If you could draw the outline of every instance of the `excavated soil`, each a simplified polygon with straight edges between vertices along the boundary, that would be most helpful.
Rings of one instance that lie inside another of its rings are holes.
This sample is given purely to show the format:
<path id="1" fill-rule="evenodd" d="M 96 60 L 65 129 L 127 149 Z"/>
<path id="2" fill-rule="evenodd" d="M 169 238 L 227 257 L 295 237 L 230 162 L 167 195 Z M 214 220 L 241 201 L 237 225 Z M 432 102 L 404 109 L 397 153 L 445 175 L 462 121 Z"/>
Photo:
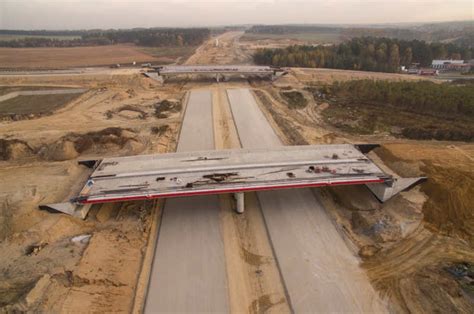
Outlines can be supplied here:
<path id="1" fill-rule="evenodd" d="M 0 160 L 11 160 L 28 157 L 33 154 L 33 149 L 24 141 L 16 139 L 0 139 Z"/>
<path id="2" fill-rule="evenodd" d="M 22 140 L 14 139 L 8 140 L 4 139 L 0 139 L 0 159 L 23 162 L 30 162 L 34 159 L 50 161 L 61 161 L 73 159 L 83 154 L 90 155 L 97 154 L 106 155 L 112 153 L 116 155 L 126 155 L 137 154 L 144 150 L 146 143 L 139 135 L 136 131 L 129 129 L 124 129 L 116 127 L 112 127 L 97 131 L 89 132 L 84 134 L 76 133 L 70 133 L 48 144 L 42 144 L 38 147 L 34 147 Z"/>
<path id="3" fill-rule="evenodd" d="M 376 152 L 392 169 L 403 176 L 425 174 L 430 179 L 420 187 L 422 191 L 428 196 L 428 200 L 423 206 L 423 218 L 429 228 L 446 235 L 463 238 L 474 246 L 474 213 L 472 209 L 474 202 L 474 164 L 472 150 L 473 145 L 468 144 L 459 146 L 427 144 L 412 145 L 404 143 L 400 144 L 387 144 Z"/>

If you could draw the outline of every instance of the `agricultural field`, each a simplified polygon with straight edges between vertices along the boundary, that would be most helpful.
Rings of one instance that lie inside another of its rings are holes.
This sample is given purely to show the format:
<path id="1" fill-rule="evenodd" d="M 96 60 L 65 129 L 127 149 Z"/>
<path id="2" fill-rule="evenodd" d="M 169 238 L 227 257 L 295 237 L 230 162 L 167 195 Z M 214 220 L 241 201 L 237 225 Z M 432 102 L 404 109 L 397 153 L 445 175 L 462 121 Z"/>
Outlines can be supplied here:
<path id="1" fill-rule="evenodd" d="M 155 48 L 149 50 L 131 45 L 110 45 L 106 46 L 81 47 L 65 48 L 0 48 L 0 69 L 61 69 L 73 67 L 104 66 L 115 64 L 130 64 L 134 62 L 140 63 L 151 62 L 158 62 L 168 63 L 172 62 L 177 58 L 183 56 L 183 51 L 179 49 L 159 48 Z"/>
<path id="2" fill-rule="evenodd" d="M 4 115 L 29 115 L 46 114 L 64 106 L 71 101 L 79 97 L 81 94 L 48 94 L 46 95 L 22 95 L 0 102 L 0 117 Z"/>
<path id="3" fill-rule="evenodd" d="M 2 96 L 13 92 L 26 91 L 32 91 L 47 90 L 51 90 L 64 88 L 65 87 L 57 86 L 38 86 L 34 85 L 28 86 L 1 86 L 0 84 L 0 96 Z"/>

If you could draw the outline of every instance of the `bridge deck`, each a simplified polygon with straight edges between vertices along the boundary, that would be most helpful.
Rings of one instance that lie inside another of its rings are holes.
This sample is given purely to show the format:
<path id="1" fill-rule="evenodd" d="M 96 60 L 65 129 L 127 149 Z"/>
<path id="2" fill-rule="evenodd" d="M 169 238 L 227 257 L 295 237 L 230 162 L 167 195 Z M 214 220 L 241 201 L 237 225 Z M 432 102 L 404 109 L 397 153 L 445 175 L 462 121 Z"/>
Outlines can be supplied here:
<path id="1" fill-rule="evenodd" d="M 198 65 L 194 66 L 164 66 L 156 68 L 160 75 L 195 74 L 240 74 L 267 75 L 271 75 L 275 74 L 275 71 L 281 71 L 277 68 L 273 68 L 268 66 L 251 66 L 229 65 Z"/>
<path id="2" fill-rule="evenodd" d="M 315 186 L 380 183 L 391 179 L 353 145 L 319 145 L 317 146 L 297 146 L 255 150 L 234 150 L 191 152 L 112 158 L 103 159 L 92 174 L 76 201 L 85 204 L 166 197 L 170 197 L 250 191 Z"/>

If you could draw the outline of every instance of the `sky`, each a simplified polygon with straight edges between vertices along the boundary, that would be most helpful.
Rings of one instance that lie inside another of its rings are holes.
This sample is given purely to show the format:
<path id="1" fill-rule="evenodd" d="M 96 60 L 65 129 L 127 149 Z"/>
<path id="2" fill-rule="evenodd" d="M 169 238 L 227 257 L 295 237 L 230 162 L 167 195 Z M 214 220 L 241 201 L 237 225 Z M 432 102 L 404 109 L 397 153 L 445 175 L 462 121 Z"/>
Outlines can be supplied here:
<path id="1" fill-rule="evenodd" d="M 26 0 L 0 0 L 0 29 L 82 29 L 105 28 L 164 27 L 213 26 L 219 25 L 312 23 L 317 24 L 369 24 L 469 20 L 474 20 L 473 0 L 306 0 L 197 0 Z"/>

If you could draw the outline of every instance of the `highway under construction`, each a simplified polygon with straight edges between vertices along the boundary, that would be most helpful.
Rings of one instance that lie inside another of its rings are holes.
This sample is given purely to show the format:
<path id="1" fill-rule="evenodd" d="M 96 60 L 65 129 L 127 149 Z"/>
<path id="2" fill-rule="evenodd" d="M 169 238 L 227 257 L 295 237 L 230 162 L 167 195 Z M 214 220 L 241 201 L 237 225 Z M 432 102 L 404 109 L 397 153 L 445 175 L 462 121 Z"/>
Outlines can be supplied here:
<path id="1" fill-rule="evenodd" d="M 218 194 L 230 194 L 234 196 L 234 209 L 245 215 L 244 192 L 256 192 L 268 235 L 285 293 L 286 302 L 292 311 L 305 312 L 317 309 L 321 311 L 370 311 L 383 309 L 382 304 L 358 265 L 358 260 L 348 248 L 322 206 L 312 187 L 363 184 L 381 201 L 386 201 L 397 193 L 418 183 L 425 178 L 395 178 L 385 173 L 364 154 L 377 145 L 325 145 L 284 147 L 257 104 L 250 89 L 230 89 L 225 91 L 235 129 L 242 149 L 214 150 L 216 134 L 213 119 L 213 92 L 209 90 L 192 90 L 189 94 L 176 153 L 87 160 L 80 162 L 93 170 L 79 194 L 68 202 L 42 205 L 43 209 L 64 212 L 84 219 L 92 204 L 101 203 L 166 198 L 156 240 L 152 265 L 148 281 L 144 311 L 148 313 L 163 312 L 229 312 L 232 295 L 224 241 L 220 225 L 220 202 Z"/>
<path id="2" fill-rule="evenodd" d="M 473 144 L 463 142 L 409 139 L 394 126 L 400 120 L 426 122 L 426 117 L 393 109 L 371 105 L 347 92 L 347 103 L 322 92 L 335 84 L 350 84 L 353 80 L 400 81 L 415 85 L 420 78 L 390 73 L 304 68 L 282 68 L 288 73 L 275 80 L 275 68 L 251 66 L 252 51 L 261 48 L 262 41 L 239 40 L 244 31 L 218 34 L 219 47 L 213 37 L 188 58 L 155 70 L 146 63 L 145 67 L 97 68 L 34 71 L 30 68 L 0 75 L 9 113 L 0 124 L 0 308 L 7 312 L 68 312 L 186 313 L 190 312 L 261 313 L 336 312 L 365 313 L 410 312 L 468 312 L 472 308 L 469 290 L 469 271 L 473 258 L 470 215 Z M 81 90 L 78 94 L 43 95 L 50 91 Z M 43 113 L 23 114 L 23 109 L 36 111 L 48 107 Z M 54 110 L 52 98 L 61 100 L 61 105 Z"/>
<path id="3" fill-rule="evenodd" d="M 344 243 L 333 243 L 342 240 L 331 221 L 310 189 L 259 192 L 258 197 L 269 237 L 277 262 L 288 305 L 293 312 L 305 312 L 317 309 L 321 311 L 365 311 L 382 310 L 375 292 L 359 268 L 357 260 L 349 250 L 336 251 L 330 248 L 346 247 Z M 230 281 L 229 268 L 225 261 L 225 243 L 220 231 L 219 210 L 220 203 L 216 194 L 191 198 L 170 199 L 165 203 L 145 305 L 145 313 L 164 312 L 229 312 L 233 293 Z M 280 141 L 266 120 L 248 89 L 227 90 L 230 107 L 241 145 L 245 148 L 273 148 L 282 146 Z M 212 96 L 210 91 L 200 90 L 191 92 L 179 139 L 178 152 L 188 152 L 214 149 L 214 140 L 212 117 Z M 332 262 L 340 266 L 337 272 L 331 272 L 332 267 L 325 269 Z M 252 128 L 241 122 L 251 123 Z M 372 300 L 369 305 L 365 300 Z"/>

